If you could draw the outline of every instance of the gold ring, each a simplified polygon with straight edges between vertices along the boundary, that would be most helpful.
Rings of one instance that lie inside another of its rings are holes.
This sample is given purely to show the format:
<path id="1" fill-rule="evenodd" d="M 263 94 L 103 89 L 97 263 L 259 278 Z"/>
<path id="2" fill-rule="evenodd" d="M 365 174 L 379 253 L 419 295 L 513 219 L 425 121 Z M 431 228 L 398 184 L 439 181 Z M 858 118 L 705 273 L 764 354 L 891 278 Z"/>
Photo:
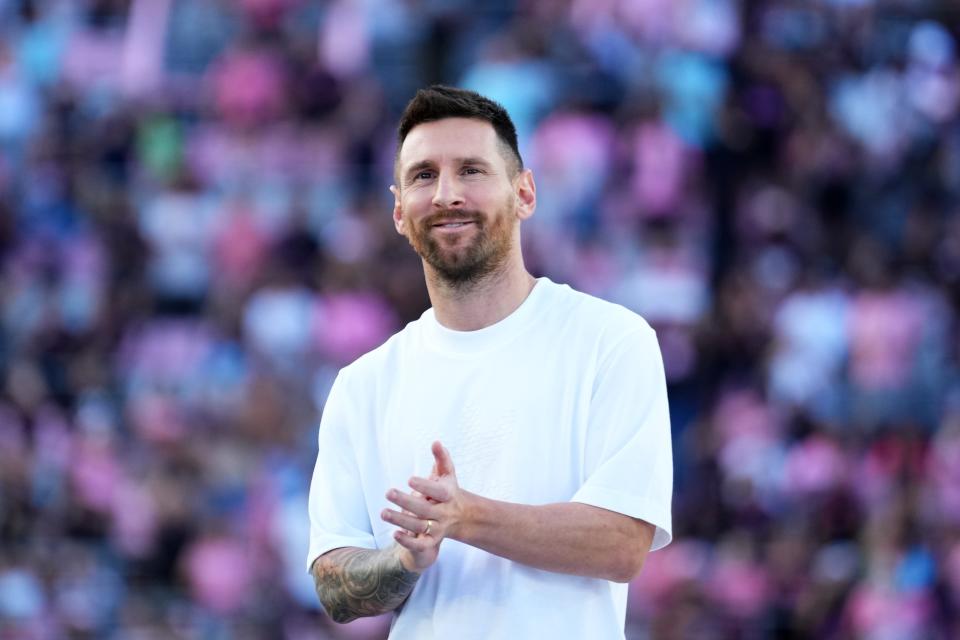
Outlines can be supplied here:
<path id="1" fill-rule="evenodd" d="M 423 535 L 429 535 L 431 530 L 432 524 L 433 524 L 432 520 L 427 520 L 426 527 L 424 531 L 423 530 Z"/>

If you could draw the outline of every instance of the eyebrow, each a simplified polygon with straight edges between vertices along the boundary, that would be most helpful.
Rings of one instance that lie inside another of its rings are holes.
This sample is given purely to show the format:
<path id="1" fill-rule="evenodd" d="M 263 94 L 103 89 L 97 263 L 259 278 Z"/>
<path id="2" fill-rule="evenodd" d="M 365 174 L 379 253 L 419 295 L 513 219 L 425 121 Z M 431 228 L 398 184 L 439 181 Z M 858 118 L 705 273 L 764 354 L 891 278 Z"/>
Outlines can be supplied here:
<path id="1" fill-rule="evenodd" d="M 423 160 L 411 165 L 405 169 L 403 175 L 405 180 L 409 180 L 411 175 L 424 169 L 432 168 L 434 163 L 428 160 Z"/>

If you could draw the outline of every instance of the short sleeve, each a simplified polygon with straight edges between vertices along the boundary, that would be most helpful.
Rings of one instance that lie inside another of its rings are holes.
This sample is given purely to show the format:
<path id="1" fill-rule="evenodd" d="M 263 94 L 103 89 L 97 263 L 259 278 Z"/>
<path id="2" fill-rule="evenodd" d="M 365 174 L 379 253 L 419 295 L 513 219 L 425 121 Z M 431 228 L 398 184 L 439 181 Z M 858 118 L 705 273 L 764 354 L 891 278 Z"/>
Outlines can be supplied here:
<path id="1" fill-rule="evenodd" d="M 318 452 L 310 488 L 308 505 L 310 526 L 310 536 L 307 563 L 308 572 L 317 557 L 333 549 L 344 547 L 376 548 L 355 454 L 348 429 L 352 421 L 357 419 L 358 412 L 350 410 L 351 401 L 341 371 L 332 387 L 323 411 L 318 437 Z"/>
<path id="2" fill-rule="evenodd" d="M 592 393 L 584 462 L 585 480 L 571 501 L 593 505 L 646 521 L 656 527 L 651 551 L 669 544 L 672 537 L 671 512 L 673 469 L 669 413 L 663 364 L 655 333 L 647 325 L 623 338 L 608 352 L 599 365 Z"/>

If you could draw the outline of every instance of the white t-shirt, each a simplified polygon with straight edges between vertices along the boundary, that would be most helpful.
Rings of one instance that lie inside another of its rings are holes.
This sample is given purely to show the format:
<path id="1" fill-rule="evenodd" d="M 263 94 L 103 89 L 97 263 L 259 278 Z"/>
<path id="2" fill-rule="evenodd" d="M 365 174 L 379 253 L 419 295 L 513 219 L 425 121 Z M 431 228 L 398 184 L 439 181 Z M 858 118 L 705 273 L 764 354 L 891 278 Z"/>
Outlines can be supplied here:
<path id="1" fill-rule="evenodd" d="M 664 371 L 655 333 L 642 318 L 626 309 L 540 278 L 530 295 L 514 313 L 490 327 L 468 333 L 440 326 L 431 309 L 376 349 L 342 370 L 330 391 L 319 429 L 319 454 L 310 490 L 309 509 L 311 527 L 308 568 L 319 555 L 338 547 L 385 548 L 391 546 L 394 527 L 380 519 L 382 509 L 394 506 L 384 498 L 388 488 L 408 489 L 410 475 L 428 476 L 433 465 L 430 443 L 439 439 L 450 451 L 461 488 L 488 498 L 531 505 L 571 501 L 589 504 L 645 520 L 657 527 L 652 548 L 661 548 L 671 540 L 672 456 Z M 623 638 L 628 585 L 534 569 L 450 539 L 443 541 L 437 562 L 423 573 L 392 626 L 390 639 Z"/>

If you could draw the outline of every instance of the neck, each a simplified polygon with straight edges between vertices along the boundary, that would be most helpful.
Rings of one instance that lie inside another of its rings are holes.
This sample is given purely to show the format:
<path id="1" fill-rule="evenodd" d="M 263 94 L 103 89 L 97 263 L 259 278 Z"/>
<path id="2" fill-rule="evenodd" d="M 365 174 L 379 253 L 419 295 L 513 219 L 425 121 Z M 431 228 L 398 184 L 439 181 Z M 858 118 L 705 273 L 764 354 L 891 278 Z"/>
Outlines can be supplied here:
<path id="1" fill-rule="evenodd" d="M 428 294 L 438 322 L 446 328 L 461 331 L 473 331 L 493 325 L 513 313 L 525 300 L 535 285 L 536 279 L 526 270 L 521 257 L 517 256 L 503 267 L 473 282 L 460 284 L 452 284 L 444 280 L 428 265 L 424 264 Z"/>

